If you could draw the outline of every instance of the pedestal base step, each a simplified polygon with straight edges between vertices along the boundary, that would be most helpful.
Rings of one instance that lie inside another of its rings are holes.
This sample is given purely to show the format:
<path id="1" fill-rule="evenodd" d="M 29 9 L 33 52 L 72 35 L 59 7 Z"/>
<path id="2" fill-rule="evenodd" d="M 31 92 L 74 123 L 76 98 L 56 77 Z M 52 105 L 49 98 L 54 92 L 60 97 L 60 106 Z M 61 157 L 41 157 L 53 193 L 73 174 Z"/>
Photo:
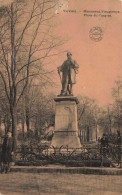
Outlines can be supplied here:
<path id="1" fill-rule="evenodd" d="M 58 148 L 62 147 L 64 148 L 66 147 L 74 149 L 77 148 L 81 148 L 81 145 L 80 140 L 78 136 L 76 131 L 55 131 L 54 134 L 51 145 L 54 147 Z"/>

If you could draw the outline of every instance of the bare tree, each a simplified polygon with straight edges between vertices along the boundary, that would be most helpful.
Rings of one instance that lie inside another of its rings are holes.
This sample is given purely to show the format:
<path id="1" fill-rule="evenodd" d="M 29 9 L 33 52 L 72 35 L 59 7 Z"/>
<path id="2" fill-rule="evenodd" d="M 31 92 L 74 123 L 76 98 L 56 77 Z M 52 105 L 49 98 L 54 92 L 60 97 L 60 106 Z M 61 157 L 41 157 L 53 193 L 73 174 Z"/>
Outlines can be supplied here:
<path id="1" fill-rule="evenodd" d="M 36 62 L 41 62 L 39 67 L 40 71 L 45 64 L 45 58 L 46 60 L 53 56 L 58 54 L 56 48 L 62 44 L 62 40 L 57 38 L 56 36 L 52 34 L 51 21 L 54 16 L 54 8 L 56 4 L 55 0 L 35 0 L 27 1 L 22 1 L 16 1 L 12 2 L 9 6 L 1 8 L 0 13 L 1 18 L 0 19 L 0 76 L 1 76 L 9 105 L 10 112 L 12 123 L 12 135 L 16 140 L 16 112 L 17 106 L 20 100 L 25 92 L 27 88 L 28 84 L 30 78 L 36 76 L 34 75 L 39 75 L 40 77 L 45 78 L 44 74 L 37 73 L 31 71 L 32 67 L 36 67 Z M 25 75 L 23 78 L 23 71 Z"/>
<path id="2" fill-rule="evenodd" d="M 114 86 L 112 89 L 112 95 L 114 100 L 112 104 L 109 104 L 105 106 L 105 107 L 101 109 L 100 114 L 98 119 L 98 123 L 103 130 L 104 133 L 113 134 L 111 133 L 116 133 L 117 131 L 121 131 L 122 129 L 122 82 L 120 77 L 119 79 L 115 81 Z"/>
<path id="3" fill-rule="evenodd" d="M 79 132 L 79 136 L 82 142 L 83 141 L 89 141 L 89 139 L 91 139 L 93 133 L 93 129 L 95 131 L 96 135 L 96 141 L 97 139 L 97 121 L 99 108 L 96 103 L 96 101 L 87 97 L 85 97 L 79 96 L 78 99 L 79 99 L 78 112 L 78 120 Z"/>
<path id="4" fill-rule="evenodd" d="M 116 127 L 118 131 L 122 131 L 122 81 L 120 77 L 119 79 L 115 81 L 114 87 L 112 89 L 112 95 L 114 99 L 113 110 L 114 123 L 114 127 Z"/>

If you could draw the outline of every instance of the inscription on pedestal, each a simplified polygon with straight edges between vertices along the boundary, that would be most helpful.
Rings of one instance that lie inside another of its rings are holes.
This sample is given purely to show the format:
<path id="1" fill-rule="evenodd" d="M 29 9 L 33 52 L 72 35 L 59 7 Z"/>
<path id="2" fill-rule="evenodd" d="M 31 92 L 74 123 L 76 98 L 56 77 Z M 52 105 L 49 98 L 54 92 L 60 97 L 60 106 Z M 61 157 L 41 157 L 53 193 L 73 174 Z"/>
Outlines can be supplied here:
<path id="1" fill-rule="evenodd" d="M 77 98 L 73 97 L 66 97 L 67 96 L 63 97 L 55 98 L 56 103 L 55 116 L 55 129 L 54 134 L 51 145 L 53 145 L 53 147 L 58 148 L 62 147 L 66 147 L 66 146 L 73 149 L 77 148 L 81 148 L 80 140 L 79 139 L 78 134 L 77 117 L 77 105 L 78 101 Z"/>
<path id="2" fill-rule="evenodd" d="M 76 131 L 77 129 L 77 119 L 76 121 L 77 115 L 77 111 L 75 102 L 68 102 L 62 101 L 64 102 L 59 103 L 61 102 L 57 102 L 56 105 L 56 110 L 55 125 L 55 130 L 70 130 L 70 131 L 75 129 Z"/>

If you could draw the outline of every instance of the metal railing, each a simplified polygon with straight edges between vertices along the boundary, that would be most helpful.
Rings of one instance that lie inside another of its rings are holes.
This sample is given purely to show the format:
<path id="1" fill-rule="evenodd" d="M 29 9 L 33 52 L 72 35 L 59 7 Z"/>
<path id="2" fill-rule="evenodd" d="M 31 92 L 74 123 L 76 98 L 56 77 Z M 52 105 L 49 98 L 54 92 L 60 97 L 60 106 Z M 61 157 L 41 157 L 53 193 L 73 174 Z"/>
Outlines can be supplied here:
<path id="1" fill-rule="evenodd" d="M 32 147 L 24 146 L 24 145 L 22 146 L 17 148 L 16 153 L 16 162 L 22 161 L 25 162 L 30 162 L 43 161 L 47 161 L 47 163 L 62 163 L 68 165 L 73 164 L 75 167 L 78 163 L 79 167 L 80 165 L 83 166 L 89 165 L 93 166 L 95 164 L 96 167 L 98 163 L 99 165 L 101 165 L 101 156 L 99 151 L 98 146 L 94 147 L 90 147 L 84 146 L 81 148 L 75 148 L 63 147 L 58 148 L 51 146 L 53 147 L 45 147 L 45 148 L 40 146 L 36 147 Z"/>
<path id="2" fill-rule="evenodd" d="M 75 148 L 69 148 L 68 146 L 64 147 L 62 146 L 59 148 L 39 145 L 35 146 L 31 145 L 21 145 L 17 147 L 15 154 L 15 161 L 17 164 L 21 162 L 21 163 L 34 164 L 39 164 L 39 166 L 41 161 L 42 164 L 55 163 L 62 163 L 67 165 L 68 164 L 72 164 L 75 166 L 102 166 L 108 166 L 110 165 L 114 167 L 121 167 L 122 163 L 121 164 L 122 154 L 122 146 L 120 145 L 115 144 L 111 144 L 106 148 L 107 147 L 102 147 L 101 144 L 97 144 L 93 146 L 92 145 L 90 146 L 86 144 L 81 147 L 83 148 L 79 148 L 73 149 Z"/>

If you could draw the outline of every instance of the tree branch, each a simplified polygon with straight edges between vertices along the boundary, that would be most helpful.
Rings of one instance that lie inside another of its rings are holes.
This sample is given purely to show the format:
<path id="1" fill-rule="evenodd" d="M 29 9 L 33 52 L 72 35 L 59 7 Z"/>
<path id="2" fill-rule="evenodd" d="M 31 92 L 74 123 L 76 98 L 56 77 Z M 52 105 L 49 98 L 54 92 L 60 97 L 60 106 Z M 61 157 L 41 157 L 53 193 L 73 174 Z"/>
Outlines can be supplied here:
<path id="1" fill-rule="evenodd" d="M 7 97 L 9 102 L 10 102 L 10 100 L 7 89 L 7 86 L 4 76 L 0 70 L 0 74 L 3 81 L 6 94 Z"/>

